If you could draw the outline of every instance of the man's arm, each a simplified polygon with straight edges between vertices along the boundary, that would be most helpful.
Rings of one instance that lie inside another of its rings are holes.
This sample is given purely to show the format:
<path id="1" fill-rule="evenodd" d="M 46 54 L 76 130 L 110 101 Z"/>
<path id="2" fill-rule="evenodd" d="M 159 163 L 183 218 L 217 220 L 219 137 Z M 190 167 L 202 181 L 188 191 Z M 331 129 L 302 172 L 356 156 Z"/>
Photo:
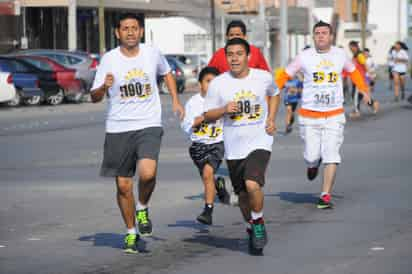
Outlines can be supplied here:
<path id="1" fill-rule="evenodd" d="M 301 70 L 302 66 L 301 58 L 299 54 L 287 67 L 286 69 L 282 69 L 282 68 L 277 70 L 275 76 L 275 82 L 279 90 L 282 90 L 287 81 L 293 79 L 294 75 L 299 71 Z"/>
<path id="2" fill-rule="evenodd" d="M 185 111 L 181 104 L 177 94 L 177 89 L 175 79 L 171 72 L 169 72 L 164 76 L 164 80 L 169 92 L 171 97 L 172 97 L 172 108 L 173 112 L 178 114 L 181 121 L 182 119 L 183 121 Z"/>
<path id="3" fill-rule="evenodd" d="M 274 135 L 274 134 L 276 131 L 276 118 L 279 107 L 280 100 L 280 96 L 278 93 L 277 95 L 269 97 L 268 106 L 268 115 L 266 123 L 266 132 L 270 135 Z"/>
<path id="4" fill-rule="evenodd" d="M 218 120 L 224 116 L 226 114 L 233 114 L 238 112 L 238 110 L 237 103 L 233 101 L 231 102 L 230 102 L 225 106 L 218 108 L 212 109 L 204 113 L 204 117 L 206 121 L 214 122 L 214 121 Z"/>
<path id="5" fill-rule="evenodd" d="M 93 103 L 96 103 L 101 101 L 107 93 L 109 88 L 112 87 L 114 79 L 114 78 L 113 74 L 109 73 L 105 75 L 105 78 L 104 83 L 99 87 L 97 89 L 91 90 L 90 94 Z"/>

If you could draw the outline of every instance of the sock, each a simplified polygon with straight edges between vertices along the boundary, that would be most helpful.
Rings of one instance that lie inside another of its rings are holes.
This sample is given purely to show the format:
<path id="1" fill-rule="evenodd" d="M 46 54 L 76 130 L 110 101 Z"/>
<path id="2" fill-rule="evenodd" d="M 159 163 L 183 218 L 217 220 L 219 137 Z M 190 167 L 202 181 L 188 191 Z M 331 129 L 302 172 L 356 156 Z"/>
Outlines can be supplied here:
<path id="1" fill-rule="evenodd" d="M 249 222 L 245 222 L 245 224 L 246 230 L 251 229 L 251 223 Z"/>
<path id="2" fill-rule="evenodd" d="M 263 217 L 263 211 L 257 212 L 251 211 L 251 214 L 252 220 L 256 220 Z"/>
<path id="3" fill-rule="evenodd" d="M 127 234 L 132 234 L 136 235 L 137 234 L 136 227 L 132 227 L 134 228 L 127 229 Z"/>
<path id="4" fill-rule="evenodd" d="M 143 210 L 147 208 L 149 207 L 146 205 L 141 204 L 140 201 L 137 201 L 136 206 L 136 210 Z"/>
<path id="5" fill-rule="evenodd" d="M 211 212 L 212 212 L 214 207 L 213 204 L 205 204 L 205 210 Z"/>

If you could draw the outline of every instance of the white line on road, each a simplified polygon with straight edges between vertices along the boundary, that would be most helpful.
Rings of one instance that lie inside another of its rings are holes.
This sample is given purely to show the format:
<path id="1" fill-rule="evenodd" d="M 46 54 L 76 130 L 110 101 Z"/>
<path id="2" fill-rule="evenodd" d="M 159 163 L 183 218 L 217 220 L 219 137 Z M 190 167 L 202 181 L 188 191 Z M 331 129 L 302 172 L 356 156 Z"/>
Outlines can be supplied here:
<path id="1" fill-rule="evenodd" d="M 369 250 L 376 251 L 383 251 L 384 249 L 384 247 L 373 247 Z"/>
<path id="2" fill-rule="evenodd" d="M 29 238 L 26 240 L 31 241 L 39 241 L 42 239 L 38 238 Z"/>

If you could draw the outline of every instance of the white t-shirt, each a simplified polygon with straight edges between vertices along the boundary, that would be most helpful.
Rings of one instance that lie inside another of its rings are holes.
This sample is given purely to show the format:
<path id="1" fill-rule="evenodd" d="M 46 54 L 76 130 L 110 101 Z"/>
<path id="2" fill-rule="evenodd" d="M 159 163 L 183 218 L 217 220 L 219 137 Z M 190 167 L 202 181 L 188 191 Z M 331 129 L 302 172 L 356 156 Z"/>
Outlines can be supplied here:
<path id="1" fill-rule="evenodd" d="M 104 82 L 105 77 L 108 72 L 114 74 L 114 81 L 113 86 L 108 90 L 109 96 L 107 103 L 106 133 L 117 133 L 143 129 L 150 127 L 161 126 L 161 104 L 156 79 L 157 75 L 164 75 L 171 71 L 167 61 L 158 49 L 143 44 L 139 44 L 139 54 L 135 57 L 127 57 L 122 54 L 119 47 L 108 52 L 102 57 L 100 65 L 98 66 L 92 90 L 99 88 Z"/>
<path id="2" fill-rule="evenodd" d="M 207 144 L 212 144 L 224 141 L 223 140 L 223 124 L 221 120 L 219 120 L 213 123 L 209 122 L 204 122 L 195 130 L 193 130 L 192 126 L 196 117 L 201 116 L 204 112 L 204 104 L 205 100 L 200 93 L 191 97 L 185 106 L 185 117 L 181 124 L 181 126 L 185 133 L 188 135 L 192 142 L 202 143 Z"/>
<path id="3" fill-rule="evenodd" d="M 279 92 L 275 85 L 271 74 L 265 71 L 256 69 L 250 69 L 249 75 L 242 79 L 234 78 L 230 72 L 223 73 L 211 81 L 205 101 L 205 111 L 222 107 L 233 101 L 237 102 L 240 112 L 233 115 L 226 114 L 223 118 L 224 140 L 226 156 L 227 160 L 244 159 L 255 150 L 260 149 L 272 151 L 273 137 L 267 134 L 265 129 L 268 112 L 268 108 L 266 100 L 266 96 L 276 96 Z"/>
<path id="4" fill-rule="evenodd" d="M 332 47 L 327 53 L 318 53 L 315 48 L 310 48 L 302 51 L 286 69 L 286 73 L 290 76 L 294 76 L 300 69 L 304 74 L 304 79 L 301 103 L 302 110 L 304 109 L 321 112 L 326 112 L 336 110 L 342 108 L 344 99 L 343 95 L 342 72 L 344 70 L 350 73 L 355 70 L 355 66 L 342 48 Z"/>
<path id="5" fill-rule="evenodd" d="M 400 73 L 406 73 L 407 71 L 408 64 L 406 63 L 401 63 L 394 61 L 393 70 L 394 71 Z M 406 50 L 401 49 L 400 51 L 393 50 L 393 58 L 395 59 L 399 59 L 408 60 L 409 58 L 408 54 Z"/>

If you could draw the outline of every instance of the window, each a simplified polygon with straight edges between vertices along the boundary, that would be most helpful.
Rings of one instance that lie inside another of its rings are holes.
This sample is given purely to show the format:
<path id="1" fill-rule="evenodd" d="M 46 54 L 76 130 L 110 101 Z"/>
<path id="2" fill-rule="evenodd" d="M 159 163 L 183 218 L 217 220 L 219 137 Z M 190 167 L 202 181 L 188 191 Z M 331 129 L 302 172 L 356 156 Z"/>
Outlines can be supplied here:
<path id="1" fill-rule="evenodd" d="M 70 64 L 72 65 L 80 63 L 82 60 L 82 59 L 72 56 L 67 56 L 67 60 L 68 59 Z"/>

